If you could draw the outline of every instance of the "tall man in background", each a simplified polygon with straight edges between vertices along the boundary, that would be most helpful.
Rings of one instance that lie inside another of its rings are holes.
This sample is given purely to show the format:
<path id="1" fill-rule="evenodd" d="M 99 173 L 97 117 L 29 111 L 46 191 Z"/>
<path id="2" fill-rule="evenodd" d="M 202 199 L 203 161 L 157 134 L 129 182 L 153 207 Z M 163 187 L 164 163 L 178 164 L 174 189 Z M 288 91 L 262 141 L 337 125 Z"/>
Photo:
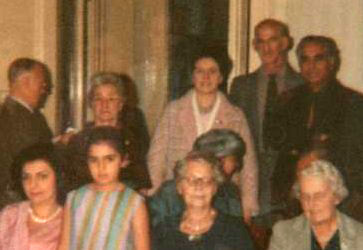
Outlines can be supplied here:
<path id="1" fill-rule="evenodd" d="M 11 168 L 14 158 L 21 150 L 34 144 L 43 142 L 46 143 L 51 143 L 52 137 L 52 133 L 43 114 L 38 110 L 44 100 L 44 96 L 47 94 L 48 86 L 47 78 L 49 72 L 46 65 L 33 59 L 25 58 L 20 58 L 11 63 L 8 71 L 9 89 L 9 94 L 1 108 L 0 114 L 0 188 L 2 191 L 0 197 L 0 207 L 15 199 L 15 194 L 11 189 Z"/>
<path id="2" fill-rule="evenodd" d="M 284 23 L 274 19 L 266 19 L 257 24 L 254 36 L 253 45 L 260 58 L 261 64 L 259 68 L 251 74 L 238 76 L 233 80 L 230 91 L 230 99 L 232 103 L 240 107 L 245 113 L 254 138 L 260 167 L 259 172 L 259 180 L 260 200 L 261 206 L 260 210 L 262 213 L 270 211 L 270 177 L 276 161 L 281 137 L 283 137 L 284 131 L 277 129 L 272 129 L 275 125 L 273 120 L 273 114 L 284 100 L 284 96 L 287 91 L 301 84 L 302 80 L 299 74 L 295 72 L 288 62 L 288 51 L 293 47 L 293 42 L 290 36 L 288 26 Z M 270 131 L 280 131 L 277 133 L 270 133 Z"/>

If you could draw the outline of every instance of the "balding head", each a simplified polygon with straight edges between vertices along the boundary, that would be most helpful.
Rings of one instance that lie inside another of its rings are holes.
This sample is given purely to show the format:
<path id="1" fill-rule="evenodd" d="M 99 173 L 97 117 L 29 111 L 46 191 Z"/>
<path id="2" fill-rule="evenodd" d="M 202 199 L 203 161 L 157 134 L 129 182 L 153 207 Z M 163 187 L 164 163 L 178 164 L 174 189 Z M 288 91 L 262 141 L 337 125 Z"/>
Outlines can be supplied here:
<path id="1" fill-rule="evenodd" d="M 14 97 L 23 101 L 33 108 L 37 108 L 40 103 L 41 97 L 46 92 L 48 84 L 47 80 L 47 73 L 48 71 L 46 65 L 36 60 L 28 58 L 19 58 L 14 61 L 10 64 L 8 72 L 8 76 L 10 91 L 10 95 Z"/>
<path id="2" fill-rule="evenodd" d="M 253 42 L 254 47 L 260 58 L 262 64 L 266 70 L 272 72 L 266 72 L 269 74 L 274 74 L 280 71 L 284 65 L 287 59 L 287 53 L 291 48 L 293 44 L 292 38 L 290 36 L 288 26 L 280 21 L 273 19 L 265 19 L 256 25 L 255 30 L 255 36 Z"/>

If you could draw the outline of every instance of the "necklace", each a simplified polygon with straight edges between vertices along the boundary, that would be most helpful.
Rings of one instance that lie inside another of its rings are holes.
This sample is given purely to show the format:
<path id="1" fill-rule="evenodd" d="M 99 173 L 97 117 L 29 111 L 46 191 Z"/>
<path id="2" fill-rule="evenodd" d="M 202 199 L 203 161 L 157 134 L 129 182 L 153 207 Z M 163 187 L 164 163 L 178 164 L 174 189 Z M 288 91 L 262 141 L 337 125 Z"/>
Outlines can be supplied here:
<path id="1" fill-rule="evenodd" d="M 49 217 L 42 219 L 44 218 L 38 218 L 40 217 L 36 216 L 32 208 L 30 206 L 28 210 L 28 211 L 32 220 L 37 223 L 41 223 L 42 224 L 52 220 L 61 212 L 61 207 L 59 206 L 55 212 L 51 215 Z"/>
<path id="2" fill-rule="evenodd" d="M 211 210 L 211 211 L 201 218 L 199 220 L 195 221 L 189 220 L 184 216 L 182 224 L 182 231 L 183 231 L 188 234 L 188 240 L 190 241 L 199 240 L 206 231 L 208 231 L 211 225 L 214 221 L 216 214 L 214 210 Z"/>

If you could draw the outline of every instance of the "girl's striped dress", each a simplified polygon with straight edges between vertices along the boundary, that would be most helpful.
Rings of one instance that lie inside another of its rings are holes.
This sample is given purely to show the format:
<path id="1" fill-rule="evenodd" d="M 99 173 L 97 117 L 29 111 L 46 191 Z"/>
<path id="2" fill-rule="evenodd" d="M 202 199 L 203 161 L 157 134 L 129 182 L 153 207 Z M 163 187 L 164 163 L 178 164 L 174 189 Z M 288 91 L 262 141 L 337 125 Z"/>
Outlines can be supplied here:
<path id="1" fill-rule="evenodd" d="M 79 250 L 83 249 L 92 250 L 122 249 L 123 250 L 134 249 L 132 229 L 131 222 L 136 210 L 143 199 L 138 193 L 127 187 L 122 191 L 96 191 L 91 189 L 89 184 L 69 193 L 67 197 L 67 202 L 66 206 L 70 211 L 70 244 L 69 249 L 75 249 Z"/>

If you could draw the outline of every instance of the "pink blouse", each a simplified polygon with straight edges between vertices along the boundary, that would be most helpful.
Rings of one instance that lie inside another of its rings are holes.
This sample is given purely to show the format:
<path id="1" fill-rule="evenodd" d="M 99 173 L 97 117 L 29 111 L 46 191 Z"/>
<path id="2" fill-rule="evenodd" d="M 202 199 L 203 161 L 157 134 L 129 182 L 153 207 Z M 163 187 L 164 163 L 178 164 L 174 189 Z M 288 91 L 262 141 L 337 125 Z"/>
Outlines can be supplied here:
<path id="1" fill-rule="evenodd" d="M 53 219 L 45 223 L 40 223 L 30 230 L 28 227 L 28 217 L 29 213 L 28 210 L 30 205 L 28 201 L 17 203 L 5 207 L 0 213 L 0 250 L 53 250 L 57 249 L 61 233 L 62 213 L 61 213 Z"/>

